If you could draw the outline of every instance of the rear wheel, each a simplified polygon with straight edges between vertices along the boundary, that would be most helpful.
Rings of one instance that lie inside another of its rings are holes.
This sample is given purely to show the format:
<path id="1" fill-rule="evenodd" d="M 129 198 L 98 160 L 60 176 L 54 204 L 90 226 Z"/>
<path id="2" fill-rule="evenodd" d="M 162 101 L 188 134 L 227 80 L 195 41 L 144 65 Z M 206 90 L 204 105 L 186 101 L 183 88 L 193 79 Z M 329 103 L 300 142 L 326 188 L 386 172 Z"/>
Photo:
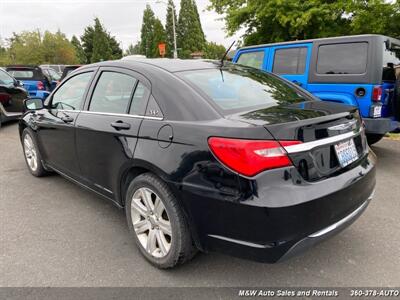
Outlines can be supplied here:
<path id="1" fill-rule="evenodd" d="M 367 140 L 369 145 L 375 144 L 376 143 L 380 141 L 384 136 L 384 134 L 367 134 Z"/>
<path id="2" fill-rule="evenodd" d="M 31 129 L 25 128 L 22 134 L 22 144 L 24 152 L 25 161 L 31 174 L 37 177 L 40 177 L 48 174 L 44 167 L 42 163 L 41 155 L 39 151 L 38 147 Z"/>
<path id="3" fill-rule="evenodd" d="M 129 186 L 126 196 L 126 204 L 125 208 L 128 225 L 139 249 L 145 258 L 154 265 L 160 268 L 171 268 L 192 258 L 196 252 L 190 233 L 188 226 L 177 200 L 170 191 L 167 185 L 157 177 L 150 173 L 145 173 L 135 178 Z"/>

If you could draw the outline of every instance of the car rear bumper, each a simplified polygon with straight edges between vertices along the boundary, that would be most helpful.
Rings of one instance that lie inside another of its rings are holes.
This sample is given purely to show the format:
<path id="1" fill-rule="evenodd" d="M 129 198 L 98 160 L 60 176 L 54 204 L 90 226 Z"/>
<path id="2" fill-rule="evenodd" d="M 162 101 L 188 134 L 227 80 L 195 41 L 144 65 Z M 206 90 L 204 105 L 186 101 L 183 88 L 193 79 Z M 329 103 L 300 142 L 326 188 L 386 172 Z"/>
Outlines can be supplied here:
<path id="1" fill-rule="evenodd" d="M 0 104 L 0 122 L 4 122 L 8 121 L 15 120 L 19 119 L 21 117 L 23 113 L 21 112 L 10 112 L 6 111 L 1 103 Z"/>
<path id="2" fill-rule="evenodd" d="M 369 204 L 373 197 L 373 192 L 368 199 L 364 202 L 356 209 L 351 213 L 342 219 L 337 222 L 310 235 L 304 238 L 291 247 L 278 261 L 282 261 L 301 253 L 322 241 L 330 237 L 335 235 L 350 225 L 359 218 L 365 210 Z"/>
<path id="3" fill-rule="evenodd" d="M 279 169 L 266 172 L 251 182 L 254 193 L 245 200 L 219 199 L 208 197 L 210 193 L 206 191 L 202 193 L 192 193 L 190 189 L 185 187 L 181 189 L 184 202 L 189 215 L 191 225 L 196 229 L 196 236 L 201 249 L 205 251 L 215 251 L 262 262 L 273 263 L 288 258 L 337 233 L 349 225 L 359 217 L 365 209 L 372 197 L 375 186 L 375 169 L 376 157 L 371 151 L 358 166 L 339 175 L 319 182 L 308 183 L 295 178 L 288 180 L 284 177 L 284 170 Z"/>
<path id="4" fill-rule="evenodd" d="M 365 124 L 366 133 L 375 134 L 384 134 L 388 132 L 392 131 L 396 129 L 400 126 L 400 123 L 389 118 L 363 118 L 363 120 Z"/>

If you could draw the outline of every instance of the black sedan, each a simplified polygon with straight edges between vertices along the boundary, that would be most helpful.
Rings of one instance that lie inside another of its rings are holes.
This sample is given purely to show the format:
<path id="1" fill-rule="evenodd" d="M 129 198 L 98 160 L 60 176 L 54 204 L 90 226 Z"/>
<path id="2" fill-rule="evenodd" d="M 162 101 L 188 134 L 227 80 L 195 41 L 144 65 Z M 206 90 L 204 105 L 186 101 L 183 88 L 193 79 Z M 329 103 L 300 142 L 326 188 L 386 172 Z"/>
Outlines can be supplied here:
<path id="1" fill-rule="evenodd" d="M 0 68 L 0 128 L 2 124 L 8 121 L 15 120 L 21 117 L 23 113 L 24 107 L 23 101 L 28 97 L 27 91 L 22 87 L 20 82 L 14 78 L 4 70 Z"/>
<path id="2" fill-rule="evenodd" d="M 169 268 L 188 260 L 198 251 L 218 251 L 263 262 L 278 262 L 336 233 L 354 221 L 367 207 L 374 191 L 376 157 L 368 147 L 359 113 L 356 108 L 320 101 L 299 87 L 276 76 L 255 69 L 227 63 L 223 65 L 217 62 L 158 59 L 152 60 L 114 61 L 85 66 L 74 72 L 61 83 L 44 104 L 38 99 L 27 100 L 25 104 L 28 110 L 20 122 L 20 135 L 28 168 L 34 176 L 41 176 L 53 171 L 82 186 L 110 200 L 117 206 L 125 209 L 127 221 L 133 238 L 144 257 L 159 268 Z"/>

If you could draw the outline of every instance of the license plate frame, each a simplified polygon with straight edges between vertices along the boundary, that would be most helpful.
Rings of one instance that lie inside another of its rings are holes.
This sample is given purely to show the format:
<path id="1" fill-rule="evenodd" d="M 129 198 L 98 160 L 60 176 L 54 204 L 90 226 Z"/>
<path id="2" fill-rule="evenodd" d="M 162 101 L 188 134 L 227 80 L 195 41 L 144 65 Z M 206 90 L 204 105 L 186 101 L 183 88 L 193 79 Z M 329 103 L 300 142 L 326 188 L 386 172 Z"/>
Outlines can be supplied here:
<path id="1" fill-rule="evenodd" d="M 354 139 L 349 139 L 340 142 L 334 145 L 336 155 L 340 165 L 343 168 L 349 165 L 358 159 L 359 157 L 354 141 Z"/>
<path id="2" fill-rule="evenodd" d="M 373 106 L 373 118 L 378 118 L 382 116 L 382 105 L 376 105 L 378 106 Z"/>

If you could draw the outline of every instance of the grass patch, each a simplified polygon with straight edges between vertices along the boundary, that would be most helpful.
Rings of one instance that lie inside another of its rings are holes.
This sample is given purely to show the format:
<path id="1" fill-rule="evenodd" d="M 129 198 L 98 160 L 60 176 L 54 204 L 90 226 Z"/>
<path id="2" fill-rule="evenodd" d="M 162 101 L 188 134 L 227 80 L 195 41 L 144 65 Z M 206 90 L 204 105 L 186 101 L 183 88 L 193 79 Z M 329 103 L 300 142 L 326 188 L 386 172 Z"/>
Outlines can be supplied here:
<path id="1" fill-rule="evenodd" d="M 400 141 L 400 133 L 388 133 L 384 136 L 387 138 L 391 140 L 393 140 Z"/>

